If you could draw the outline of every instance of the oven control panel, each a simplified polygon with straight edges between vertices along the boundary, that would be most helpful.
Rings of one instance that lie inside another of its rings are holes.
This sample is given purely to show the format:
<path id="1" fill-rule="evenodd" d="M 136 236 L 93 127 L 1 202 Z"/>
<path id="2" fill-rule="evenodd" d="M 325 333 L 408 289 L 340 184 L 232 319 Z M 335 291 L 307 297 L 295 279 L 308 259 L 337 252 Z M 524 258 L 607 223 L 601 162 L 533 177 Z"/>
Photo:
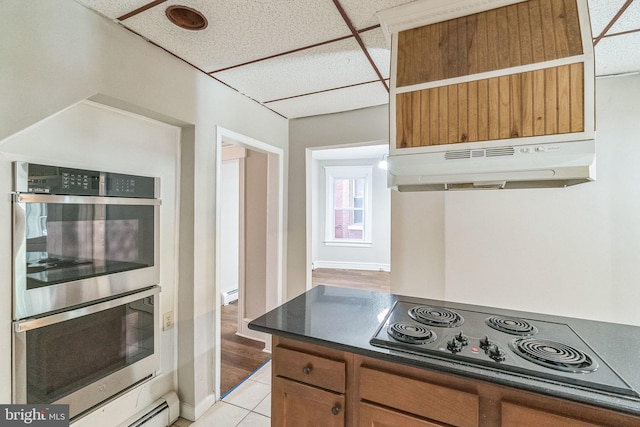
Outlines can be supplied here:
<path id="1" fill-rule="evenodd" d="M 19 192 L 42 194 L 88 196 L 106 196 L 144 198 L 152 199 L 157 197 L 156 192 L 156 178 L 79 169 L 20 162 L 15 162 L 14 167 L 14 191 Z"/>

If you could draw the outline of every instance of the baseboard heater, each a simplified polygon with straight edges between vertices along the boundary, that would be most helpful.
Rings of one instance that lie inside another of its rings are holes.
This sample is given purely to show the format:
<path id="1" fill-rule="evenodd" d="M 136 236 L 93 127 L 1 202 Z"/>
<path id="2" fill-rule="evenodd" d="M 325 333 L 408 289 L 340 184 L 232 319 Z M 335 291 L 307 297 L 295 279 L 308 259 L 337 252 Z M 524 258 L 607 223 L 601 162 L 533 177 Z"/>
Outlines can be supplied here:
<path id="1" fill-rule="evenodd" d="M 172 392 L 163 396 L 152 404 L 147 407 L 146 409 L 123 424 L 121 424 L 121 427 L 166 427 L 171 425 L 179 418 L 179 401 L 176 393 Z"/>
<path id="2" fill-rule="evenodd" d="M 223 305 L 227 305 L 232 302 L 237 300 L 238 298 L 238 294 L 239 290 L 237 289 L 233 289 L 235 290 L 226 291 L 222 293 L 222 295 Z"/>

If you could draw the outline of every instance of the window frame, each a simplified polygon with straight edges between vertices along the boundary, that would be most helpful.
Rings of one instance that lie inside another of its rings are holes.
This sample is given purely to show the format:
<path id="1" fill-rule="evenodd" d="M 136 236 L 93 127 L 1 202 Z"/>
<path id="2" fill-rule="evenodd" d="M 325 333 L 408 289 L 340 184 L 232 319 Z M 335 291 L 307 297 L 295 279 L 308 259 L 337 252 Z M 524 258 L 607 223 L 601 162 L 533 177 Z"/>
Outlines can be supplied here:
<path id="1" fill-rule="evenodd" d="M 324 166 L 325 174 L 325 237 L 324 244 L 328 246 L 363 247 L 371 247 L 373 227 L 372 220 L 373 166 L 371 165 L 355 165 L 351 166 Z M 365 186 L 363 208 L 363 235 L 362 239 L 357 239 L 335 238 L 335 208 L 334 204 L 335 198 L 335 181 L 339 179 L 355 179 L 358 178 L 365 178 Z"/>

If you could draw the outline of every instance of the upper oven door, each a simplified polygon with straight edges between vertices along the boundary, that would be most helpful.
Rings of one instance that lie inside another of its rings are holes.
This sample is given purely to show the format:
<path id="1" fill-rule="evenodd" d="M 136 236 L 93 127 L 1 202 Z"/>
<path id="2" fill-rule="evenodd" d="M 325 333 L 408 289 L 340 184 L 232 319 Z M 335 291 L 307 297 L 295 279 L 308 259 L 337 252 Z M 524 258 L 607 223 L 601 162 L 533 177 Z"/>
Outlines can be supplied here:
<path id="1" fill-rule="evenodd" d="M 61 309 L 153 285 L 159 283 L 159 200 L 155 199 L 27 194 L 15 194 L 13 207 L 14 299 L 14 319 L 19 319 Z"/>

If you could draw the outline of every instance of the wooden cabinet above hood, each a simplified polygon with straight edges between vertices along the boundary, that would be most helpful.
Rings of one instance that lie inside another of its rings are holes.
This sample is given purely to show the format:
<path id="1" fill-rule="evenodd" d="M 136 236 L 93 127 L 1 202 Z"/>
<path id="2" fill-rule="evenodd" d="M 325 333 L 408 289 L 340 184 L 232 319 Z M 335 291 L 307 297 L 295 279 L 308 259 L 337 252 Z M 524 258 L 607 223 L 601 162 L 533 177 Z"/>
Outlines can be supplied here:
<path id="1" fill-rule="evenodd" d="M 394 173 L 392 165 L 394 156 L 401 155 L 442 152 L 445 159 L 447 150 L 468 150 L 472 153 L 485 148 L 528 146 L 534 154 L 536 144 L 554 144 L 569 141 L 593 140 L 595 132 L 594 105 L 594 55 L 586 0 L 453 0 L 447 1 L 420 0 L 379 13 L 383 29 L 389 37 L 392 49 L 392 62 L 390 88 L 390 173 Z"/>

